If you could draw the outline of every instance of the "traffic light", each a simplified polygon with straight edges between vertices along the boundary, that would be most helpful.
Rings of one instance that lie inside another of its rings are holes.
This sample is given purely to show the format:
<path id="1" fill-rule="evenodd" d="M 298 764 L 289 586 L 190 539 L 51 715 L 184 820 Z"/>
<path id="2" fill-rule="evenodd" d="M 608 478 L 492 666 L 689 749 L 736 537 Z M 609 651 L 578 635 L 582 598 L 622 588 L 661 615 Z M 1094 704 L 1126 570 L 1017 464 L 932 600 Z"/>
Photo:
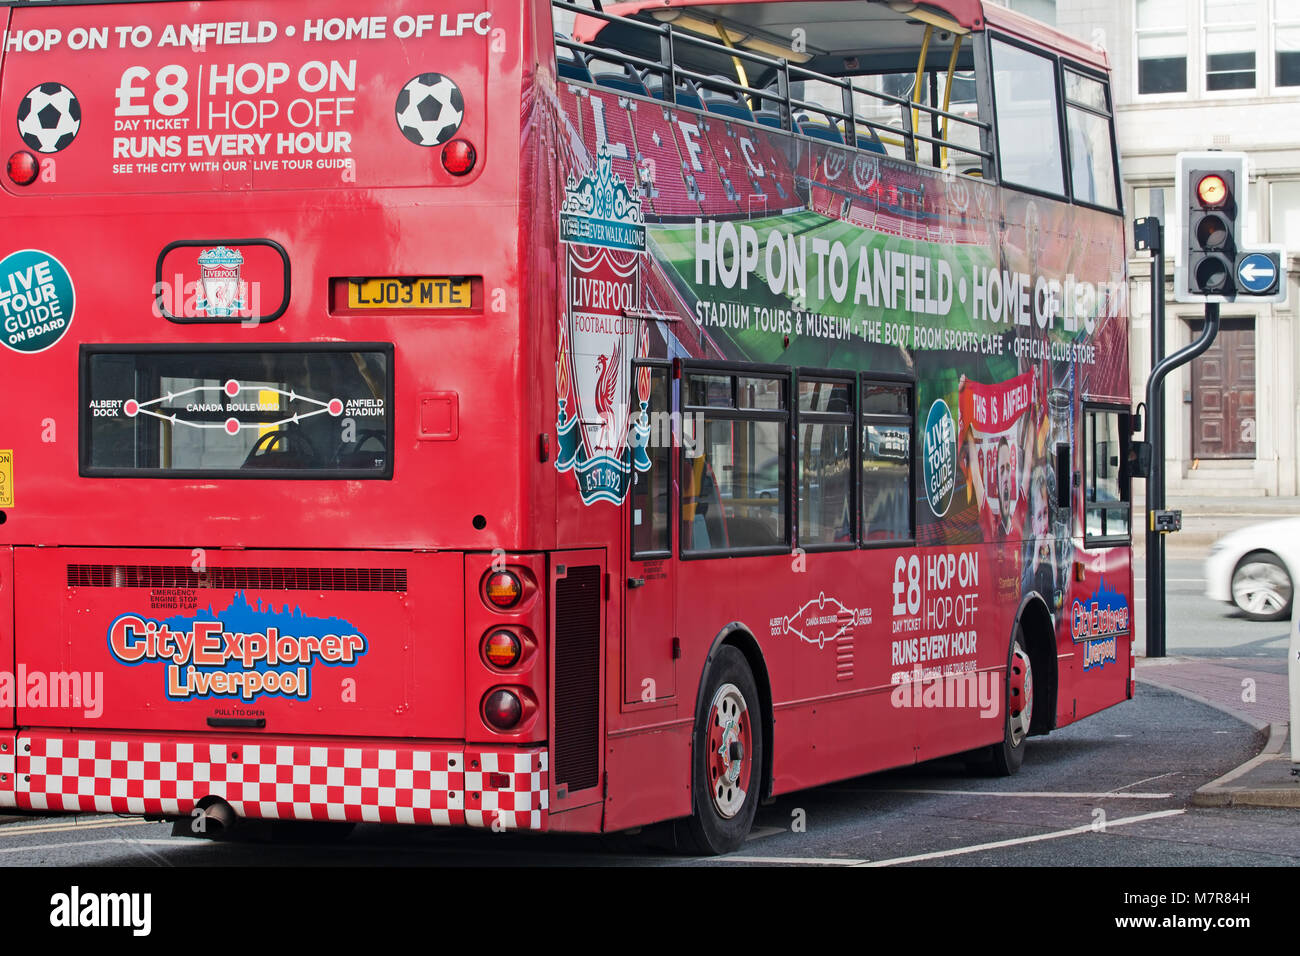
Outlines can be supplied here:
<path id="1" fill-rule="evenodd" d="M 1174 300 L 1179 302 L 1228 303 L 1248 300 L 1258 303 L 1283 303 L 1287 293 L 1287 258 L 1283 246 L 1275 244 L 1245 245 L 1245 230 L 1248 219 L 1248 162 L 1245 154 L 1211 151 L 1178 153 L 1175 190 L 1181 207 L 1181 244 L 1174 274 Z"/>
<path id="2" fill-rule="evenodd" d="M 1247 208 L 1247 160 L 1245 154 L 1220 152 L 1179 153 L 1176 188 L 1182 204 L 1182 259 L 1175 271 L 1176 298 L 1180 301 L 1232 301 L 1238 293 L 1237 262 L 1244 237 Z"/>

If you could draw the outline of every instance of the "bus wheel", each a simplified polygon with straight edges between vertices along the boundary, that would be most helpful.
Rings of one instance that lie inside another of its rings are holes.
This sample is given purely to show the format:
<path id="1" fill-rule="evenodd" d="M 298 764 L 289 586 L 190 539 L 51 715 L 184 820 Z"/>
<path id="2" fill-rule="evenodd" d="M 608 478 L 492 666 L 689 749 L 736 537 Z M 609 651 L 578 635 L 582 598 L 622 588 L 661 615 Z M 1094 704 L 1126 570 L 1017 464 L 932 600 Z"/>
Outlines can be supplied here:
<path id="1" fill-rule="evenodd" d="M 1033 680 L 1030 659 L 1025 647 L 1021 626 L 1017 623 L 1014 633 L 1008 665 L 1005 701 L 1004 741 L 991 747 L 992 769 L 997 776 L 1008 776 L 1017 772 L 1021 765 L 1032 718 L 1033 698 Z"/>
<path id="2" fill-rule="evenodd" d="M 762 762 L 763 730 L 756 685 L 743 654 L 732 646 L 721 647 L 707 674 L 702 712 L 695 723 L 692 776 L 694 814 L 689 823 L 690 834 L 698 852 L 715 855 L 731 852 L 740 847 L 751 829 L 758 805 Z"/>

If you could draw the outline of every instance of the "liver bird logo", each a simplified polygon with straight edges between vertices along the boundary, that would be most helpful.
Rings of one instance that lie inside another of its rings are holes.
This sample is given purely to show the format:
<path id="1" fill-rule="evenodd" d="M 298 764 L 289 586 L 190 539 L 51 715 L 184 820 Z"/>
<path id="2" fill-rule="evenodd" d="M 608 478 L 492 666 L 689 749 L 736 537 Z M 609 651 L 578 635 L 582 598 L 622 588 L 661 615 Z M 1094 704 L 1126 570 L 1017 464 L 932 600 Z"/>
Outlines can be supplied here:
<path id="1" fill-rule="evenodd" d="M 618 385 L 622 343 L 620 338 L 609 356 L 601 354 L 597 359 L 597 380 L 595 388 L 595 403 L 602 425 L 596 441 L 596 447 L 603 449 L 617 448 L 617 437 L 615 433 L 615 403 Z"/>

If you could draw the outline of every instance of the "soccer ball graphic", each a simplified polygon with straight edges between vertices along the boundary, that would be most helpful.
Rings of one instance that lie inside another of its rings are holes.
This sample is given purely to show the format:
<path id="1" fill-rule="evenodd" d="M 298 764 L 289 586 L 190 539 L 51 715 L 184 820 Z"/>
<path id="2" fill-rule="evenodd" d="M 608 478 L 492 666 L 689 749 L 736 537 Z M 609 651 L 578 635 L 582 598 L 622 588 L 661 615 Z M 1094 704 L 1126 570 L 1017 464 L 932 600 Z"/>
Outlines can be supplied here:
<path id="1" fill-rule="evenodd" d="M 72 90 L 58 82 L 46 82 L 33 89 L 22 99 L 18 111 L 18 127 L 20 135 L 28 147 L 44 154 L 56 153 L 70 146 L 79 131 L 82 117 L 80 104 Z"/>
<path id="2" fill-rule="evenodd" d="M 424 73 L 410 80 L 398 95 L 396 103 L 396 120 L 403 134 L 411 142 L 419 146 L 434 147 L 449 141 L 457 132 L 464 118 L 464 101 L 460 90 L 450 78 L 438 73 Z"/>

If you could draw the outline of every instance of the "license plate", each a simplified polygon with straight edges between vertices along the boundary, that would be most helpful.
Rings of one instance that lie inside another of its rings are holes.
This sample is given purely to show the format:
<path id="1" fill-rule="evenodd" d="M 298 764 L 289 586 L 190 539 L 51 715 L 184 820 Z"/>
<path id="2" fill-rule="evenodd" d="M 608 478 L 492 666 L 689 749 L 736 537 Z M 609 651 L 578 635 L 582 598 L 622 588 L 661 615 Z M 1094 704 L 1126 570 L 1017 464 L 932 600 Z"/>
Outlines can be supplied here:
<path id="1" fill-rule="evenodd" d="M 400 310 L 469 308 L 471 304 L 471 281 L 466 278 L 430 278 L 411 279 L 372 279 L 350 280 L 348 284 L 348 306 L 352 309 L 383 309 Z"/>

